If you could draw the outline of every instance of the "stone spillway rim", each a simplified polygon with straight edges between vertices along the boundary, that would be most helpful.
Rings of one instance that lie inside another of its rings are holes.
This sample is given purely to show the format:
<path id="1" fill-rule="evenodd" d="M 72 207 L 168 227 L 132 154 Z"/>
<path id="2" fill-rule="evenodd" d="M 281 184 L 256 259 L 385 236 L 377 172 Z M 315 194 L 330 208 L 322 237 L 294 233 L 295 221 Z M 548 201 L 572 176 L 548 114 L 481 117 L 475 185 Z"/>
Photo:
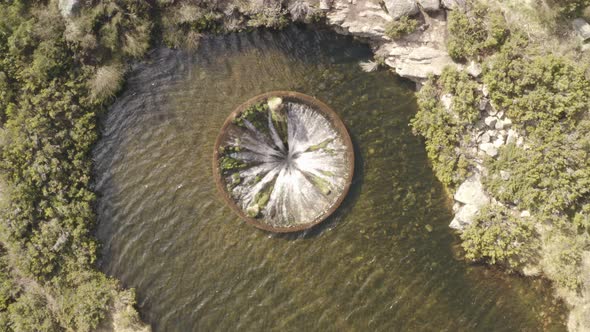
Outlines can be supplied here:
<path id="1" fill-rule="evenodd" d="M 218 193 L 229 207 L 243 220 L 247 223 L 253 226 L 266 231 L 277 233 L 285 233 L 296 232 L 308 229 L 322 222 L 338 209 L 346 197 L 350 188 L 353 178 L 355 165 L 353 144 L 347 129 L 340 117 L 326 104 L 314 97 L 297 92 L 289 91 L 273 91 L 258 95 L 248 100 L 236 108 L 226 119 L 215 142 L 213 154 L 213 173 Z M 237 117 L 250 106 L 272 97 L 276 97 L 294 99 L 312 107 L 315 110 L 320 112 L 327 117 L 329 121 L 334 127 L 340 136 L 346 148 L 346 159 L 349 171 L 346 179 L 344 187 L 338 198 L 328 210 L 310 222 L 291 227 L 277 227 L 264 223 L 262 218 L 253 218 L 248 216 L 242 208 L 238 206 L 228 191 L 221 171 L 219 162 L 220 158 L 219 148 L 226 137 L 229 128 Z"/>

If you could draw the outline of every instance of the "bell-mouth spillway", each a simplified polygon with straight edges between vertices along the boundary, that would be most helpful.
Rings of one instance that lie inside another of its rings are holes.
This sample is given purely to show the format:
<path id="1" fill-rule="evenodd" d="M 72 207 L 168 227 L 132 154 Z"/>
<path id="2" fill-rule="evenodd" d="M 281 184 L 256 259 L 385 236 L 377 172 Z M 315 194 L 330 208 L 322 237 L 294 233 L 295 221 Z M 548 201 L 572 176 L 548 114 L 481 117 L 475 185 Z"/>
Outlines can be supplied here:
<path id="1" fill-rule="evenodd" d="M 344 124 L 337 114 L 327 105 L 315 98 L 301 93 L 288 91 L 273 91 L 252 98 L 235 109 L 228 117 L 222 127 L 215 143 L 213 162 L 213 173 L 219 193 L 234 212 L 251 225 L 268 231 L 285 233 L 304 230 L 322 222 L 338 208 L 348 193 L 354 172 L 354 151 L 351 139 Z"/>

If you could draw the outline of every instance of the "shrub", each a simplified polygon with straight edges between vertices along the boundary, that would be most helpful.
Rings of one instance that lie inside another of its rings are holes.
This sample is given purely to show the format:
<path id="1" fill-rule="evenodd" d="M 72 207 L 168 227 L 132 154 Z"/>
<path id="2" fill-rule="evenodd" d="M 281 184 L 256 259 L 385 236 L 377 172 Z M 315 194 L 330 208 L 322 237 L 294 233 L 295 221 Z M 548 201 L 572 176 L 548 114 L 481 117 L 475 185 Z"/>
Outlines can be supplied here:
<path id="1" fill-rule="evenodd" d="M 584 231 L 590 234 L 590 204 L 586 203 L 587 204 L 583 204 L 581 208 L 575 214 L 573 220 L 574 225 L 580 229 L 578 230 Z"/>
<path id="2" fill-rule="evenodd" d="M 76 273 L 75 280 L 76 287 L 68 288 L 64 288 L 63 294 L 59 298 L 59 304 L 61 311 L 59 317 L 62 325 L 72 327 L 74 331 L 86 332 L 94 330 L 105 316 L 110 304 L 113 300 L 114 291 L 117 287 L 116 282 L 107 278 L 104 274 L 91 272 L 89 273 Z"/>
<path id="3" fill-rule="evenodd" d="M 536 253 L 539 248 L 538 236 L 535 231 L 532 221 L 526 218 L 515 217 L 510 210 L 504 207 L 497 205 L 488 205 L 481 210 L 471 225 L 469 225 L 461 235 L 463 241 L 462 245 L 466 253 L 466 258 L 475 261 L 485 261 L 495 264 L 501 264 L 511 269 L 517 269 L 534 259 Z"/>
<path id="4" fill-rule="evenodd" d="M 59 326 L 55 320 L 54 316 L 50 310 L 50 307 L 45 296 L 36 293 L 28 292 L 19 298 L 16 302 L 9 306 L 9 315 L 11 323 L 11 328 L 16 332 L 26 332 L 30 331 L 51 332 L 59 330 Z"/>
<path id="5" fill-rule="evenodd" d="M 443 71 L 440 78 L 430 77 L 418 94 L 418 102 L 419 110 L 416 115 L 411 121 L 411 125 L 415 134 L 425 137 L 428 156 L 432 163 L 433 169 L 438 179 L 444 184 L 452 187 L 460 182 L 467 174 L 468 165 L 465 159 L 459 157 L 456 151 L 467 132 L 469 126 L 479 118 L 479 111 L 477 107 L 477 86 L 468 76 L 465 72 L 461 72 L 449 67 Z M 449 111 L 442 105 L 440 99 L 444 94 L 450 94 L 452 98 L 452 106 Z"/>
<path id="6" fill-rule="evenodd" d="M 521 37 L 513 36 L 498 55 L 489 61 L 483 79 L 489 90 L 491 100 L 513 120 L 515 126 L 528 134 L 528 145 L 527 149 L 508 146 L 500 149 L 497 160 L 489 159 L 487 165 L 493 175 L 502 170 L 511 172 L 511 178 L 505 182 L 496 175 L 489 178 L 486 184 L 496 197 L 505 202 L 516 203 L 523 208 L 539 211 L 546 214 L 559 213 L 565 210 L 576 210 L 580 202 L 589 195 L 590 169 L 587 164 L 587 153 L 589 145 L 590 125 L 585 117 L 590 106 L 590 81 L 586 78 L 584 70 L 565 58 L 551 55 L 526 57 L 521 50 L 526 44 Z"/>
<path id="7" fill-rule="evenodd" d="M 491 175 L 485 179 L 484 183 L 497 199 L 510 204 L 516 204 L 521 208 L 546 214 L 559 213 L 567 209 L 575 208 L 577 202 L 590 192 L 590 170 L 583 166 L 586 161 L 586 151 L 569 144 L 567 136 L 562 136 L 563 141 L 555 140 L 550 143 L 530 142 L 533 147 L 526 150 L 511 144 L 501 148 L 497 159 L 490 159 L 485 163 Z M 508 171 L 511 175 L 506 181 L 498 175 L 500 171 Z"/>
<path id="8" fill-rule="evenodd" d="M 248 22 L 248 26 L 253 27 L 263 27 L 275 29 L 282 29 L 288 25 L 288 20 L 286 16 L 287 12 L 286 10 L 282 9 L 280 5 L 273 5 L 271 6 L 266 6 L 259 12 L 253 15 Z"/>
<path id="9" fill-rule="evenodd" d="M 393 21 L 389 23 L 386 27 L 385 34 L 390 38 L 395 40 L 400 38 L 405 35 L 409 34 L 415 31 L 418 26 L 418 20 L 410 18 L 405 15 L 398 20 Z"/>
<path id="10" fill-rule="evenodd" d="M 567 59 L 562 57 L 552 55 L 527 57 L 523 54 L 521 48 L 525 43 L 520 40 L 514 40 L 493 59 L 489 62 L 483 79 L 490 92 L 490 98 L 495 104 L 505 111 L 515 124 L 530 133 L 545 140 L 555 136 L 547 134 L 562 132 L 575 125 L 576 121 L 582 113 L 587 111 L 590 104 L 590 82 L 586 77 L 584 69 Z M 567 128 L 560 128 L 563 124 Z"/>
<path id="11" fill-rule="evenodd" d="M 588 236 L 580 236 L 565 218 L 552 217 L 550 222 L 554 225 L 556 225 L 555 229 L 544 235 L 543 257 L 541 263 L 544 273 L 560 287 L 571 290 L 576 290 L 580 287 L 582 282 L 581 275 L 582 255 L 585 248 L 589 245 Z"/>
<path id="12" fill-rule="evenodd" d="M 470 3 L 467 7 L 467 11 L 457 10 L 450 11 L 448 18 L 448 26 L 449 36 L 447 42 L 447 48 L 450 56 L 457 61 L 461 61 L 489 54 L 498 49 L 506 40 L 509 34 L 504 17 L 500 11 L 491 9 L 481 3 Z"/>

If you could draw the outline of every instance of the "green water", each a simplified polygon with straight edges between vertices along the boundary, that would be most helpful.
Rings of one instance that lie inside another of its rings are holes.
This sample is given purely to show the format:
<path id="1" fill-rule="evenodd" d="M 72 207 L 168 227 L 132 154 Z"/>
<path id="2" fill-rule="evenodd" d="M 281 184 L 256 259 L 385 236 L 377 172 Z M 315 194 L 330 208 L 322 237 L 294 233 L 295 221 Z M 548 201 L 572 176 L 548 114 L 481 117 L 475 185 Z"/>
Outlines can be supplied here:
<path id="1" fill-rule="evenodd" d="M 447 226 L 452 218 L 448 199 L 429 167 L 422 140 L 412 135 L 408 124 L 416 109 L 413 84 L 400 80 L 387 70 L 363 74 L 357 62 L 371 58 L 369 47 L 329 32 L 292 27 L 280 32 L 255 32 L 205 39 L 196 53 L 160 49 L 153 52 L 149 60 L 135 67 L 124 90 L 103 122 L 103 136 L 95 150 L 99 222 L 98 236 L 103 244 L 101 268 L 137 291 L 140 314 L 157 331 L 512 331 L 564 331 L 564 307 L 552 299 L 549 286 L 541 281 L 508 276 L 494 269 L 466 264 L 457 257 L 457 239 Z M 351 191 L 340 209 L 322 224 L 304 233 L 277 236 L 254 228 L 239 220 L 217 195 L 211 169 L 213 142 L 228 113 L 248 98 L 270 90 L 293 90 L 313 95 L 330 105 L 348 126 L 355 148 L 357 165 Z"/>

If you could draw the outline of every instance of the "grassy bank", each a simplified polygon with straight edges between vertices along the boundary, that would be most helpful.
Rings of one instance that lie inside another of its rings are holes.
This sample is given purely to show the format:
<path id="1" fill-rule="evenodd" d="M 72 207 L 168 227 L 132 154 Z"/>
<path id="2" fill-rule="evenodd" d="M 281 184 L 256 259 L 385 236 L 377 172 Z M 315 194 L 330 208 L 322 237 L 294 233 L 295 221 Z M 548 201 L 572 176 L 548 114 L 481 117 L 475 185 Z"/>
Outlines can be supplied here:
<path id="1" fill-rule="evenodd" d="M 476 78 L 449 68 L 439 77 L 432 77 L 419 93 L 420 110 L 413 122 L 414 130 L 426 138 L 426 145 L 437 176 L 453 189 L 472 172 L 481 172 L 485 190 L 494 198 L 493 203 L 483 208 L 461 235 L 467 259 L 503 265 L 510 270 L 531 274 L 541 274 L 553 281 L 557 292 L 574 308 L 569 322 L 570 330 L 582 331 L 589 328 L 590 274 L 590 158 L 590 54 L 582 52 L 582 43 L 572 32 L 570 19 L 588 14 L 589 1 L 563 1 L 543 2 L 534 6 L 508 1 L 488 3 L 471 1 L 465 8 L 448 13 L 449 40 L 447 45 L 450 55 L 458 62 L 476 61 L 482 65 L 483 74 Z M 483 119 L 477 108 L 481 100 L 488 100 L 495 110 L 512 120 L 512 128 L 526 143 L 507 142 L 498 148 L 497 157 L 484 156 L 481 170 L 476 170 L 473 154 L 467 149 L 477 144 L 474 135 Z M 444 95 L 453 100 L 452 106 L 444 107 Z"/>

